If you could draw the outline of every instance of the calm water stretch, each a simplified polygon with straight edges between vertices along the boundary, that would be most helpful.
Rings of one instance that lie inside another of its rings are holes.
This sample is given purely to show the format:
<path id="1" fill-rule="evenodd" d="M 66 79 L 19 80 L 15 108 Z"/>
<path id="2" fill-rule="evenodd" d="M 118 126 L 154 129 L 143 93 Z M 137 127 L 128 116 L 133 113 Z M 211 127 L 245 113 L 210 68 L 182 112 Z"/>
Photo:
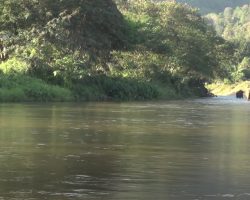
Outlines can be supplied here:
<path id="1" fill-rule="evenodd" d="M 193 200 L 250 199 L 250 103 L 246 101 L 220 97 L 208 99 L 166 102 L 126 103 L 40 104 L 0 104 L 0 200 L 42 200 L 46 199 L 51 200 L 158 200 Z"/>

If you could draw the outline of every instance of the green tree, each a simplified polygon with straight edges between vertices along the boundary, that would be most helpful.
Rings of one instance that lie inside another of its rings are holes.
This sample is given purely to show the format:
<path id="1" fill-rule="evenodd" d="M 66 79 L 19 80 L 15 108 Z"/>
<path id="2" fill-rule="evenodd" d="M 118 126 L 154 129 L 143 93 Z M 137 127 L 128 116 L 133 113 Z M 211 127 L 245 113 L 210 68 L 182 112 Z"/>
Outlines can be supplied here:
<path id="1" fill-rule="evenodd" d="M 70 56 L 72 66 L 78 63 L 78 70 L 87 70 L 86 66 L 96 66 L 96 63 L 102 63 L 103 68 L 105 68 L 105 64 L 109 56 L 110 50 L 117 50 L 124 47 L 126 39 L 123 17 L 112 0 L 98 0 L 94 1 L 90 0 L 81 0 L 77 1 L 71 0 L 57 0 L 53 1 L 47 0 L 0 0 L 0 28 L 1 34 L 8 38 L 9 49 L 14 49 L 13 54 L 23 58 L 30 64 L 32 73 L 39 74 L 44 78 L 48 72 L 52 75 L 52 71 L 67 71 L 67 68 L 62 69 L 65 64 L 57 59 L 67 60 Z M 58 63 L 64 64 L 58 67 Z M 50 68 L 56 67 L 55 70 Z"/>
<path id="2" fill-rule="evenodd" d="M 149 1 L 140 1 L 140 4 L 135 3 L 131 5 L 129 10 L 125 12 L 130 23 L 135 27 L 133 23 L 142 24 L 136 27 L 137 29 L 137 35 L 141 38 L 134 41 L 137 41 L 139 46 L 144 46 L 147 50 L 155 53 L 164 55 L 169 66 L 168 70 L 173 74 L 177 74 L 180 76 L 184 77 L 205 78 L 214 77 L 222 73 L 217 73 L 222 64 L 222 57 L 217 56 L 218 54 L 222 54 L 221 49 L 225 42 L 224 40 L 217 36 L 213 28 L 207 25 L 207 24 L 197 11 L 188 6 L 172 2 L 163 2 L 155 4 Z M 134 23 L 130 22 L 134 20 Z M 223 54 L 227 53 L 223 51 Z M 224 59 L 223 62 L 227 62 Z"/>

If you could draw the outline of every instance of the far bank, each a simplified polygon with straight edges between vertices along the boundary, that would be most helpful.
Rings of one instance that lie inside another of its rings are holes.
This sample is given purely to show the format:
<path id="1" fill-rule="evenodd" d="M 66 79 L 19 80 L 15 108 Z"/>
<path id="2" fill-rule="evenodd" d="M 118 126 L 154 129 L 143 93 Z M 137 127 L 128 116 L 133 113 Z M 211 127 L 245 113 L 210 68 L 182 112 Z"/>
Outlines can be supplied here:
<path id="1" fill-rule="evenodd" d="M 244 98 L 249 99 L 250 89 L 250 81 L 242 81 L 240 82 L 228 84 L 222 83 L 217 82 L 217 83 L 210 84 L 206 86 L 209 90 L 209 91 L 215 95 L 220 96 L 236 96 L 236 93 L 241 90 L 242 91 L 244 92 Z"/>
<path id="2" fill-rule="evenodd" d="M 85 78 L 81 80 L 73 81 L 64 86 L 60 85 L 51 84 L 40 79 L 39 79 L 25 75 L 11 74 L 7 75 L 2 73 L 0 76 L 0 102 L 63 102 L 86 101 L 136 101 L 159 100 L 168 100 L 200 97 L 204 97 L 209 95 L 207 90 L 202 83 L 192 81 L 173 83 L 173 80 L 166 81 L 163 83 L 155 81 L 150 82 L 128 78 L 116 77 L 110 77 L 102 75 Z"/>

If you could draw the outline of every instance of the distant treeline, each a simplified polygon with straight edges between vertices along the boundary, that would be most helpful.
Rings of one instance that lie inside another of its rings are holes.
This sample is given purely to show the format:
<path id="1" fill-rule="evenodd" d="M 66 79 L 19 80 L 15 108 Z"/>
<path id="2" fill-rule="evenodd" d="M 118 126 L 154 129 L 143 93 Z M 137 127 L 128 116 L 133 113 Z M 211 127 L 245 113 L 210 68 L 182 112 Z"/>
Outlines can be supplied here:
<path id="1" fill-rule="evenodd" d="M 241 7 L 236 7 L 235 9 L 231 8 L 226 8 L 223 12 L 218 14 L 214 13 L 209 14 L 205 16 L 209 23 L 213 25 L 219 35 L 229 41 L 234 45 L 236 50 L 235 57 L 235 65 L 233 73 L 236 80 L 243 80 L 250 79 L 250 5 L 245 5 Z"/>
<path id="2" fill-rule="evenodd" d="M 223 12 L 223 10 L 227 7 L 236 8 L 234 7 L 242 6 L 246 4 L 249 4 L 250 2 L 249 0 L 174 0 L 174 1 L 182 3 L 186 3 L 192 6 L 200 9 L 200 11 L 202 14 L 215 13 Z M 157 1 L 164 1 L 164 0 L 154 0 Z M 166 0 L 165 1 L 169 1 L 170 0 Z"/>

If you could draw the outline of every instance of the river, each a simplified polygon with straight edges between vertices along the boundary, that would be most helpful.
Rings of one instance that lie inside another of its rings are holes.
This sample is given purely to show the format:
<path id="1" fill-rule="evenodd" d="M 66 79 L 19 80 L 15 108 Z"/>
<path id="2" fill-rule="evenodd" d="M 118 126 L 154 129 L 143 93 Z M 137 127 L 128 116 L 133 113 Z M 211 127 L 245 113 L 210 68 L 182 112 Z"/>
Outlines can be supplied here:
<path id="1" fill-rule="evenodd" d="M 247 101 L 226 97 L 180 101 L 158 102 L 101 103 L 79 103 L 71 104 L 67 103 L 47 104 L 0 104 L 0 200 L 92 200 L 213 200 L 236 199 L 250 199 L 250 105 Z"/>

